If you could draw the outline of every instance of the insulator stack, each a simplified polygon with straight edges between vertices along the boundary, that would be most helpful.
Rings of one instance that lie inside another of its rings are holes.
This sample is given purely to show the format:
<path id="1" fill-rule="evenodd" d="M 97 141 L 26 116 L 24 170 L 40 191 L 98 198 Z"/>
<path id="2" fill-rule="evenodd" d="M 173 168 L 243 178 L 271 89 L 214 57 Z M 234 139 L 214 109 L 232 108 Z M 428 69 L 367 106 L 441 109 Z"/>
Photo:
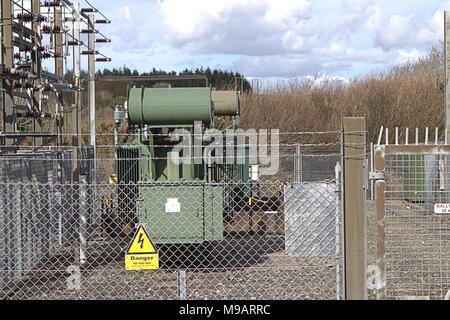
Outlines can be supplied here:
<path id="1" fill-rule="evenodd" d="M 61 2 L 58 0 L 54 0 L 56 1 L 46 1 L 41 4 L 42 7 L 57 7 L 61 6 Z"/>
<path id="2" fill-rule="evenodd" d="M 32 67 L 32 65 L 30 64 L 21 64 L 23 65 L 19 65 L 18 64 L 17 69 L 21 70 L 26 69 L 31 69 Z"/>
<path id="3" fill-rule="evenodd" d="M 91 13 L 98 12 L 98 10 L 93 8 L 82 8 L 81 11 L 83 13 Z"/>
<path id="4" fill-rule="evenodd" d="M 20 13 L 17 15 L 17 19 L 20 20 L 21 20 L 25 22 L 32 22 L 34 20 L 34 16 L 33 14 L 25 13 Z"/>
<path id="5" fill-rule="evenodd" d="M 42 33 L 44 34 L 57 33 L 61 33 L 61 27 L 59 26 L 55 26 L 52 28 L 51 26 L 45 25 L 42 28 Z"/>
<path id="6" fill-rule="evenodd" d="M 92 50 L 84 50 L 86 51 L 82 51 L 81 54 L 84 55 L 94 55 L 99 53 L 98 51 Z"/>
<path id="7" fill-rule="evenodd" d="M 3 75 L 7 75 L 11 74 L 11 70 L 8 68 L 4 67 L 1 71 L 2 76 Z"/>

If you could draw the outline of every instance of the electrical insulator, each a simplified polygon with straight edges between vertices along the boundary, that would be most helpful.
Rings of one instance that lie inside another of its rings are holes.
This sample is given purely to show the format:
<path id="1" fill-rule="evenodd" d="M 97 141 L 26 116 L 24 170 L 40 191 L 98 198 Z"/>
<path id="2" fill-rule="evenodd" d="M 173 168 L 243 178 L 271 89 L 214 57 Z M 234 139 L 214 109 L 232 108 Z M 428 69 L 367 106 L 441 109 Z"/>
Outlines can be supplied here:
<path id="1" fill-rule="evenodd" d="M 23 65 L 19 65 L 18 64 L 17 69 L 21 70 L 24 69 L 31 69 L 32 67 L 32 65 L 30 64 L 21 64 Z"/>
<path id="2" fill-rule="evenodd" d="M 35 19 L 34 18 L 33 14 L 24 13 L 20 13 L 17 15 L 17 19 L 27 22 L 31 22 Z"/>
<path id="3" fill-rule="evenodd" d="M 21 118 L 22 116 L 23 115 L 19 112 L 16 113 L 16 118 Z"/>
<path id="4" fill-rule="evenodd" d="M 111 41 L 110 39 L 106 39 L 102 38 L 103 39 L 95 39 L 95 42 L 98 43 L 110 43 Z"/>
<path id="5" fill-rule="evenodd" d="M 94 12 L 98 12 L 98 10 L 93 8 L 82 8 L 81 11 L 83 13 Z"/>
<path id="6" fill-rule="evenodd" d="M 96 58 L 96 60 L 94 61 L 99 62 L 110 62 L 111 60 L 111 58 Z"/>
<path id="7" fill-rule="evenodd" d="M 110 20 L 102 19 L 98 19 L 100 20 L 95 20 L 95 23 L 98 24 L 108 24 L 112 22 Z"/>
<path id="8" fill-rule="evenodd" d="M 44 52 L 41 57 L 43 58 L 41 59 L 47 59 L 51 57 L 51 54 L 47 52 Z"/>
<path id="9" fill-rule="evenodd" d="M 81 33 L 95 33 L 95 30 L 91 29 L 83 29 L 82 28 Z"/>
<path id="10" fill-rule="evenodd" d="M 13 59 L 20 59 L 21 57 L 20 53 L 15 53 L 13 57 L 15 58 Z"/>
<path id="11" fill-rule="evenodd" d="M 17 89 L 18 88 L 22 88 L 22 84 L 17 82 L 15 82 L 13 87 Z"/>
<path id="12" fill-rule="evenodd" d="M 45 113 L 44 116 L 44 118 L 52 118 L 52 115 L 49 113 Z"/>
<path id="13" fill-rule="evenodd" d="M 72 46 L 73 45 L 79 45 L 79 42 L 77 41 L 68 41 L 68 43 L 67 41 L 68 45 Z"/>
<path id="14" fill-rule="evenodd" d="M 86 51 L 82 51 L 81 54 L 86 55 L 94 55 L 99 53 L 98 51 L 90 50 L 84 50 Z"/>
<path id="15" fill-rule="evenodd" d="M 59 0 L 54 0 L 56 1 L 46 1 L 41 4 L 42 7 L 54 7 L 61 6 L 61 4 Z"/>
<path id="16" fill-rule="evenodd" d="M 41 31 L 43 34 L 47 34 L 51 33 L 51 27 L 47 25 L 43 25 Z"/>

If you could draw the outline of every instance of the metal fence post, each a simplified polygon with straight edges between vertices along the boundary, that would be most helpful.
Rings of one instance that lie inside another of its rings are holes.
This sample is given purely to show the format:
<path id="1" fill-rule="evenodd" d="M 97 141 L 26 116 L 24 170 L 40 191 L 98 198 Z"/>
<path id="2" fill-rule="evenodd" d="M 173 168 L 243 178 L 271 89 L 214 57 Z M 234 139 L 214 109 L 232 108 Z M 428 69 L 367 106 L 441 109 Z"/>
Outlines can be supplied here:
<path id="1" fill-rule="evenodd" d="M 386 265 L 385 256 L 385 182 L 384 177 L 385 163 L 384 152 L 381 146 L 377 146 L 374 155 L 374 170 L 375 174 L 381 173 L 381 175 L 371 180 L 375 180 L 375 192 L 376 228 L 376 296 L 377 300 L 382 300 L 386 299 L 386 284 L 385 263 Z"/>
<path id="2" fill-rule="evenodd" d="M 365 119 L 361 117 L 343 118 L 342 122 L 343 138 L 343 177 L 344 193 L 343 201 L 344 205 L 343 220 L 344 246 L 344 266 L 345 298 L 349 300 L 358 300 L 367 299 L 366 272 L 367 259 L 365 201 L 364 180 L 365 143 Z"/>
<path id="3" fill-rule="evenodd" d="M 336 195 L 335 214 L 335 218 L 336 248 L 336 255 L 337 259 L 336 264 L 336 294 L 337 300 L 340 300 L 340 271 L 341 273 L 340 266 L 340 243 L 339 238 L 340 240 L 340 200 L 341 174 L 342 168 L 339 162 L 337 162 L 335 168 L 335 183 L 336 191 L 335 189 Z"/>
<path id="4" fill-rule="evenodd" d="M 302 158 L 301 147 L 302 146 L 298 145 L 296 147 L 296 154 L 294 164 L 295 168 L 294 169 L 294 181 L 297 183 L 302 183 Z"/>
<path id="5" fill-rule="evenodd" d="M 178 283 L 178 299 L 181 300 L 186 300 L 187 292 L 186 288 L 187 289 L 186 285 L 187 279 L 186 270 L 181 270 L 179 269 L 177 273 Z"/>

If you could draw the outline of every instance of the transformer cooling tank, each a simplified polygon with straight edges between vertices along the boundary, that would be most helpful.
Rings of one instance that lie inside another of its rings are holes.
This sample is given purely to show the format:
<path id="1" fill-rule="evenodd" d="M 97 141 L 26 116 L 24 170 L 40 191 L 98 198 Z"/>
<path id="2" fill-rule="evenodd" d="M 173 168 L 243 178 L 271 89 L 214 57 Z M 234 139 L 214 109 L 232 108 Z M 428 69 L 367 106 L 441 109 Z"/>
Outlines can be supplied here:
<path id="1" fill-rule="evenodd" d="M 200 121 L 204 124 L 209 125 L 213 123 L 214 112 L 213 105 L 211 98 L 211 89 L 207 87 L 194 88 L 190 87 L 188 88 L 130 88 L 128 92 L 128 122 L 132 125 L 148 125 L 154 127 L 172 127 L 189 126 L 193 125 L 194 121 Z"/>
<path id="2" fill-rule="evenodd" d="M 215 116 L 236 116 L 239 112 L 239 91 L 219 91 L 213 90 L 211 94 L 214 102 L 214 112 Z"/>

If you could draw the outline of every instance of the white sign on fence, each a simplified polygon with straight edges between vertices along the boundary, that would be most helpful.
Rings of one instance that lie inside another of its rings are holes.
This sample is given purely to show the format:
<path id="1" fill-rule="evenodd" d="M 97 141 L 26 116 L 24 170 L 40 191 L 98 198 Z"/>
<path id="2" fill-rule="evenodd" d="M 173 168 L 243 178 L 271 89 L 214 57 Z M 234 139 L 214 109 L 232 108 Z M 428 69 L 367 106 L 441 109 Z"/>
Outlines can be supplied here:
<path id="1" fill-rule="evenodd" d="M 449 213 L 450 213 L 450 204 L 448 203 L 446 204 L 434 204 L 434 213 L 440 214 Z"/>

